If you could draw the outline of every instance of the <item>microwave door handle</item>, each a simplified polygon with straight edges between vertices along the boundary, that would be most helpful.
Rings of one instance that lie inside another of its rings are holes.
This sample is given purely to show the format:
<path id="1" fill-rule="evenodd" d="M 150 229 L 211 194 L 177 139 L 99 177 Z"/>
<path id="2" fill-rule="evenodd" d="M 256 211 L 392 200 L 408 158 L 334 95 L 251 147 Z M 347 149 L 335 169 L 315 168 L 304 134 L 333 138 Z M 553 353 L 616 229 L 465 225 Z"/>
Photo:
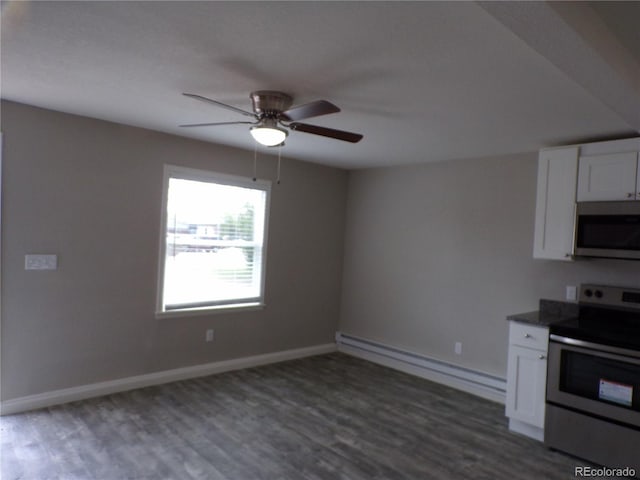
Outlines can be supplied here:
<path id="1" fill-rule="evenodd" d="M 571 245 L 571 251 L 565 255 L 568 258 L 573 257 L 575 253 L 576 246 L 577 232 L 578 223 L 577 214 L 577 204 L 575 201 L 573 207 L 574 211 L 573 216 L 573 233 Z"/>

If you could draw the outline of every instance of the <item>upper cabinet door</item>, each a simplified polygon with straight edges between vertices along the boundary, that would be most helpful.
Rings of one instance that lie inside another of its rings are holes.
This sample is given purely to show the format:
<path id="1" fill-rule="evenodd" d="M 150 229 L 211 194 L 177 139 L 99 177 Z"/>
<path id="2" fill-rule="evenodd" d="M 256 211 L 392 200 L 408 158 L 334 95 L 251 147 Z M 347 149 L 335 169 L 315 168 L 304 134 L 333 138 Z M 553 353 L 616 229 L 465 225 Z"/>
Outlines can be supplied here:
<path id="1" fill-rule="evenodd" d="M 586 156 L 579 157 L 579 165 L 577 201 L 603 201 L 636 200 L 638 192 L 637 181 L 639 177 L 638 166 L 638 153 L 634 152 Z"/>
<path id="2" fill-rule="evenodd" d="M 534 245 L 533 258 L 565 260 L 572 260 L 574 219 L 575 215 L 576 182 L 578 163 L 578 147 L 563 147 L 565 148 L 547 149 L 540 151 L 538 163 L 538 174 Z"/>

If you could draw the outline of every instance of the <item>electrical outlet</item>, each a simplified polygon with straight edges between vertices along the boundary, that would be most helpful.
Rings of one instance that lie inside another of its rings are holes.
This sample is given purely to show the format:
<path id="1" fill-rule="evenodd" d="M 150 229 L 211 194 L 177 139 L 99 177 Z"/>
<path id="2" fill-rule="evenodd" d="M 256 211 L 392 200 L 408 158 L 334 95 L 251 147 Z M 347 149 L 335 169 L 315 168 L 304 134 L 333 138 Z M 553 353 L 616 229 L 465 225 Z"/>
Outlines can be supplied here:
<path id="1" fill-rule="evenodd" d="M 576 301 L 577 297 L 577 290 L 576 286 L 571 285 L 567 285 L 566 288 L 566 300 L 571 301 Z"/>
<path id="2" fill-rule="evenodd" d="M 462 343 L 460 342 L 455 342 L 455 344 L 454 348 L 455 354 L 460 355 L 462 354 Z"/>
<path id="3" fill-rule="evenodd" d="M 206 336 L 205 338 L 206 342 L 212 342 L 214 338 L 214 330 L 212 329 L 207 329 L 206 332 Z"/>

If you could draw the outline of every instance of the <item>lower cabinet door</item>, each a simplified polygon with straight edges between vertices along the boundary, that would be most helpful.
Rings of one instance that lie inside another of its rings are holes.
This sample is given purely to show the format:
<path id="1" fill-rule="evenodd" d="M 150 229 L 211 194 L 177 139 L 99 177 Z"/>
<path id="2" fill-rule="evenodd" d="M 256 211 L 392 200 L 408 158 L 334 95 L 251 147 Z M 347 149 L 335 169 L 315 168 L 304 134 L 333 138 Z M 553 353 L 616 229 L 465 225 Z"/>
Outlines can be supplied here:
<path id="1" fill-rule="evenodd" d="M 509 350 L 507 380 L 506 415 L 511 418 L 516 419 L 531 425 L 543 428 L 544 423 L 546 381 L 546 369 L 547 365 L 546 352 L 522 347 L 515 345 L 510 345 Z"/>

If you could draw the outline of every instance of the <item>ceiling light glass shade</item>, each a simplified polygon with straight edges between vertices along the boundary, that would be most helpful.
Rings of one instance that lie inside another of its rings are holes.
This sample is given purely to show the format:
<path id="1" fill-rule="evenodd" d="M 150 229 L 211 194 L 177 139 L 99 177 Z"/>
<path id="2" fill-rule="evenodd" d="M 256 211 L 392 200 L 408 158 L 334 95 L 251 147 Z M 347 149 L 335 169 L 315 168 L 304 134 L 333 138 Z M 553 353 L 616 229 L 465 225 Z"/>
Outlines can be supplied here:
<path id="1" fill-rule="evenodd" d="M 266 146 L 274 146 L 279 145 L 284 142 L 288 134 L 286 130 L 277 127 L 274 122 L 271 124 L 265 123 L 252 127 L 250 131 L 254 139 L 259 143 Z"/>

